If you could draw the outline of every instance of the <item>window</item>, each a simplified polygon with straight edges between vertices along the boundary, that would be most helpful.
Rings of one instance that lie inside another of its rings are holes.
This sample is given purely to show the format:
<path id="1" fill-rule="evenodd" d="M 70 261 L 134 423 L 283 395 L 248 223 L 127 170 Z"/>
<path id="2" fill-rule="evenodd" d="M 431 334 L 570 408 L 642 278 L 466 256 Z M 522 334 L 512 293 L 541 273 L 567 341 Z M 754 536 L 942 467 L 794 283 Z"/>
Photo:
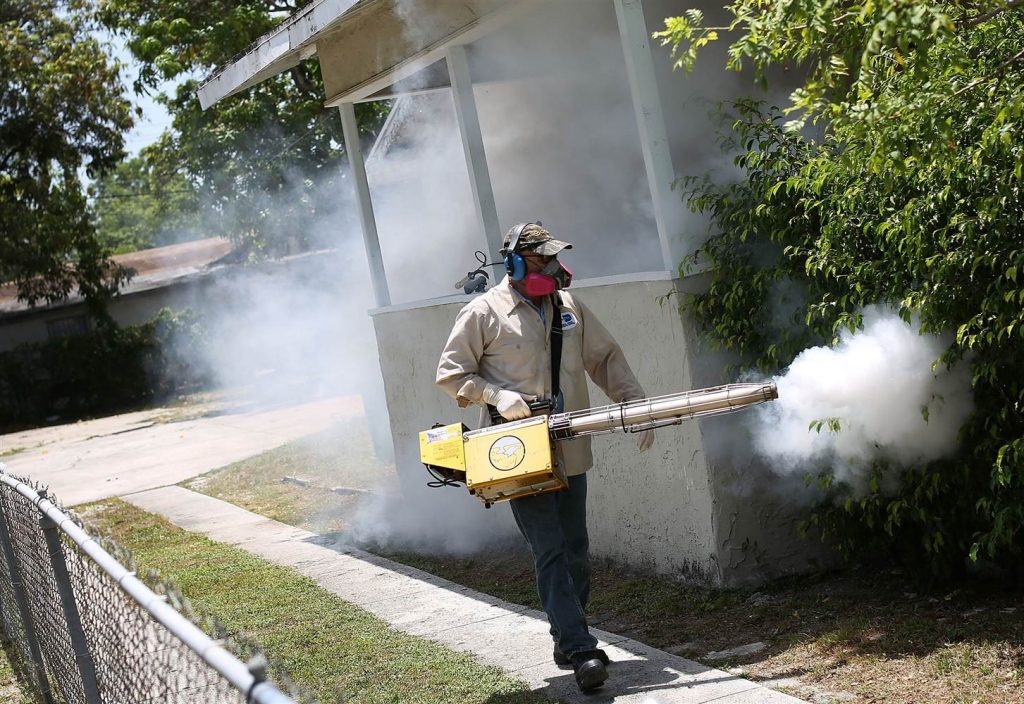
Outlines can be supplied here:
<path id="1" fill-rule="evenodd" d="M 87 334 L 90 328 L 88 320 L 85 315 L 76 316 L 56 319 L 47 321 L 47 330 L 49 339 L 67 336 L 77 336 Z"/>

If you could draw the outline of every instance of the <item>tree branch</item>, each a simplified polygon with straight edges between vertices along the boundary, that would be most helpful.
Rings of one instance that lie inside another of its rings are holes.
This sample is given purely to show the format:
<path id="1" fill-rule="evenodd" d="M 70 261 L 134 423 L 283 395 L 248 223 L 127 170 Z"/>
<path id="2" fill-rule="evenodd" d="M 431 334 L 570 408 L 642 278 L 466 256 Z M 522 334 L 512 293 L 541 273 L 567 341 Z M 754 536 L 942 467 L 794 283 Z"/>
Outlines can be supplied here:
<path id="1" fill-rule="evenodd" d="M 982 14 L 963 23 L 965 28 L 971 28 L 1020 5 L 1024 4 L 1024 0 L 1010 0 L 1003 6 Z"/>
<path id="2" fill-rule="evenodd" d="M 14 144 L 0 160 L 0 172 L 5 172 L 9 170 L 9 167 L 13 160 L 18 154 L 20 144 Z"/>
<path id="3" fill-rule="evenodd" d="M 290 72 L 299 90 L 306 95 L 316 97 L 317 93 L 317 89 L 311 81 L 303 66 L 299 65 L 292 68 Z"/>
<path id="4" fill-rule="evenodd" d="M 970 83 L 954 93 L 952 97 L 956 97 L 969 90 L 1003 72 L 1010 65 L 1024 56 L 1024 48 L 1022 50 L 1002 63 L 998 67 L 988 74 Z M 1019 1 L 1024 2 L 1024 0 Z"/>
<path id="5" fill-rule="evenodd" d="M 837 27 L 845 20 L 855 16 L 859 13 L 852 12 L 847 12 L 832 19 L 831 22 L 833 26 Z M 788 28 L 792 31 L 800 31 L 809 28 L 810 24 L 803 24 Z M 1021 2 L 1024 2 L 1024 0 L 1017 0 Z"/>
<path id="6" fill-rule="evenodd" d="M 286 11 L 294 14 L 296 7 L 293 3 L 283 2 L 282 3 L 276 2 L 270 2 L 268 6 L 271 11 Z"/>

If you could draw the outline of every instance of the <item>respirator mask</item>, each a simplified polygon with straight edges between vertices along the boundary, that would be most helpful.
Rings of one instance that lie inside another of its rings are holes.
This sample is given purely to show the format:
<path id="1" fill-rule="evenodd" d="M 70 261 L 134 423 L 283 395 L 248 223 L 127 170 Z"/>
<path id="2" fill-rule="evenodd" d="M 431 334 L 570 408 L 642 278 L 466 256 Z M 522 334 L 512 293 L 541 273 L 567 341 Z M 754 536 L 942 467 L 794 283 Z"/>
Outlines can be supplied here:
<path id="1" fill-rule="evenodd" d="M 554 257 L 547 264 L 541 272 L 530 273 L 525 276 L 524 282 L 527 295 L 531 297 L 542 297 L 554 294 L 558 290 L 566 289 L 571 285 L 572 277 L 572 272 Z"/>

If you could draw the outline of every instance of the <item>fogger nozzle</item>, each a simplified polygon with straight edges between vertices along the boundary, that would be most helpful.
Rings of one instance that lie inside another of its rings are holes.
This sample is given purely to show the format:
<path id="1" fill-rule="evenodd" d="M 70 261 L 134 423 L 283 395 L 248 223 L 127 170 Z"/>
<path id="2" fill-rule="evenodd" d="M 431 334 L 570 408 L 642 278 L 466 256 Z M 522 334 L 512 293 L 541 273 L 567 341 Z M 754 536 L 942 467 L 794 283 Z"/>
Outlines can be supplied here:
<path id="1" fill-rule="evenodd" d="M 633 432 L 680 423 L 685 420 L 711 415 L 719 415 L 762 403 L 778 398 L 778 390 L 774 382 L 759 384 L 753 383 L 728 385 L 637 400 L 614 405 L 555 415 L 548 420 L 554 438 L 561 439 L 619 431 Z"/>

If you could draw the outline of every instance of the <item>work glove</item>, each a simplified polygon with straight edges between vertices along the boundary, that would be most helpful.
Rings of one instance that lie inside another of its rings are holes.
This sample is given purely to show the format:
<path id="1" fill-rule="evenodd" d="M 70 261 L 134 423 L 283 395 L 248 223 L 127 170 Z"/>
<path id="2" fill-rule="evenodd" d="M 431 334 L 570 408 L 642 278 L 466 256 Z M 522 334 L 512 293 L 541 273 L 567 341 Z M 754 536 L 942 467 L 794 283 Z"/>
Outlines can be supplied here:
<path id="1" fill-rule="evenodd" d="M 483 395 L 485 402 L 496 407 L 500 415 L 508 421 L 529 418 L 532 414 L 527 403 L 519 393 L 499 388 L 489 384 L 485 388 Z"/>
<path id="2" fill-rule="evenodd" d="M 640 432 L 638 437 L 637 446 L 640 452 L 644 452 L 648 450 L 653 446 L 654 440 L 654 433 L 653 429 L 649 429 Z"/>
<path id="3" fill-rule="evenodd" d="M 653 446 L 654 440 L 654 433 L 653 429 L 648 429 L 639 432 L 637 443 L 638 450 L 642 453 L 648 450 Z M 624 400 L 624 403 L 628 403 L 634 401 L 642 400 L 642 396 L 635 398 L 628 398 Z"/>

